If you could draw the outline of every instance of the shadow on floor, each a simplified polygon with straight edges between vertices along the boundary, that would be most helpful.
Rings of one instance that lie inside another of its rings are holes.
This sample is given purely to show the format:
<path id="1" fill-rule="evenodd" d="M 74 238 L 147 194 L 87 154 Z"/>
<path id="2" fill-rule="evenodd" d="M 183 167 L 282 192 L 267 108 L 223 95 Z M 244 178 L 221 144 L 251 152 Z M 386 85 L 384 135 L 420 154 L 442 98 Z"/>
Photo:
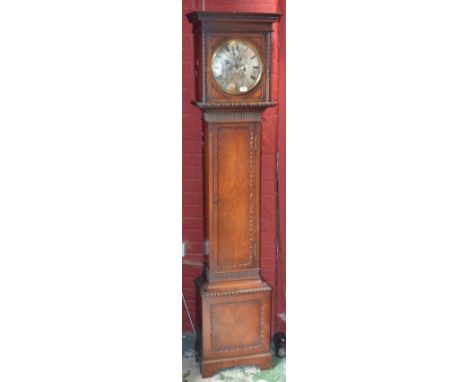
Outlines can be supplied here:
<path id="1" fill-rule="evenodd" d="M 183 382 L 217 382 L 221 381 L 228 382 L 286 382 L 286 358 L 278 358 L 273 354 L 273 368 L 269 370 L 261 370 L 255 367 L 243 367 L 227 369 L 221 371 L 214 376 L 210 378 L 203 379 L 200 374 L 199 366 L 195 358 L 195 350 L 194 352 L 195 336 L 186 332 L 183 336 L 182 363 L 183 367 Z"/>

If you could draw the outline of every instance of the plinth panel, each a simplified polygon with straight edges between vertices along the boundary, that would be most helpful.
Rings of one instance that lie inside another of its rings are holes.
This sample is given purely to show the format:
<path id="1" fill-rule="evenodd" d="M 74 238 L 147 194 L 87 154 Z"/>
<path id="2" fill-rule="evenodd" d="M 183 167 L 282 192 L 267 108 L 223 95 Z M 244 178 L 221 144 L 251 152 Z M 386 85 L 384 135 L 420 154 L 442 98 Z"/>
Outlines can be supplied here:
<path id="1" fill-rule="evenodd" d="M 211 342 L 213 351 L 226 351 L 236 349 L 247 349 L 261 346 L 263 334 L 262 319 L 261 321 L 263 306 L 262 301 L 257 298 L 252 300 L 239 302 L 228 302 L 212 305 L 211 310 L 210 317 L 212 324 L 211 334 L 212 334 Z"/>

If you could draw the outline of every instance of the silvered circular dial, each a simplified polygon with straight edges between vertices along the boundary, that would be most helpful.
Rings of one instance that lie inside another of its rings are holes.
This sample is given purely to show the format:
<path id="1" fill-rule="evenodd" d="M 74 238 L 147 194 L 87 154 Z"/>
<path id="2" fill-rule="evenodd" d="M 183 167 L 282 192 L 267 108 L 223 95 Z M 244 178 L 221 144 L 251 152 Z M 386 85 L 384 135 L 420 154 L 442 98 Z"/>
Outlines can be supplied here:
<path id="1" fill-rule="evenodd" d="M 213 56 L 211 67 L 212 73 L 215 80 L 219 87 L 225 91 L 232 94 L 243 94 L 253 89 L 260 79 L 262 74 L 262 63 L 258 53 L 254 47 L 246 41 L 240 40 L 230 40 L 217 49 Z"/>

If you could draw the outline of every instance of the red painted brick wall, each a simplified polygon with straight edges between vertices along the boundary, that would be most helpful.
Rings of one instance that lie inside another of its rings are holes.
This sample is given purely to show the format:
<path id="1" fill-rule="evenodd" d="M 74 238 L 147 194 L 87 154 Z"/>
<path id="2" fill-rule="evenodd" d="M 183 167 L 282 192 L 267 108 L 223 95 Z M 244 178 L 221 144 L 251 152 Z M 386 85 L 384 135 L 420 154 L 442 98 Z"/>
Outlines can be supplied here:
<path id="1" fill-rule="evenodd" d="M 201 116 L 200 111 L 190 104 L 194 97 L 194 77 L 193 42 L 191 26 L 184 15 L 194 10 L 202 10 L 202 0 L 182 0 L 182 22 L 183 26 L 182 39 L 182 88 L 182 177 L 183 190 L 182 197 L 182 238 L 186 244 L 186 255 L 183 260 L 183 291 L 192 319 L 196 320 L 195 289 L 194 279 L 202 273 L 203 251 L 203 222 Z M 272 332 L 275 332 L 276 292 L 276 220 L 277 208 L 276 191 L 277 185 L 276 156 L 278 144 L 278 107 L 266 109 L 263 115 L 262 134 L 261 177 L 261 274 L 273 289 L 272 306 Z M 278 12 L 278 0 L 205 0 L 205 11 L 272 12 Z M 272 44 L 271 55 L 271 99 L 278 100 L 278 30 L 275 24 L 271 40 Z M 183 330 L 190 332 L 191 328 L 185 308 L 183 306 Z"/>

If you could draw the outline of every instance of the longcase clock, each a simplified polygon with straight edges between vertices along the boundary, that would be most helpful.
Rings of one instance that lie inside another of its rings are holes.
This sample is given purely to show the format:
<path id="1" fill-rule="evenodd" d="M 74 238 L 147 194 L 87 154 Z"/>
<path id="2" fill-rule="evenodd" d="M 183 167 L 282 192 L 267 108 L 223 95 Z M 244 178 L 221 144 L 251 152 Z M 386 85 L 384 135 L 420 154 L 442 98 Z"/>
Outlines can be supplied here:
<path id="1" fill-rule="evenodd" d="M 273 23 L 279 19 L 279 14 L 249 13 L 193 12 L 186 16 L 193 25 L 195 53 L 195 69 L 196 99 L 193 103 L 202 110 L 204 141 L 204 207 L 205 263 L 204 274 L 197 280 L 198 300 L 200 311 L 197 347 L 203 377 L 212 376 L 221 368 L 245 365 L 254 365 L 263 369 L 271 367 L 270 330 L 271 288 L 260 276 L 259 252 L 260 248 L 260 148 L 262 111 L 275 104 L 270 98 L 270 39 Z"/>

